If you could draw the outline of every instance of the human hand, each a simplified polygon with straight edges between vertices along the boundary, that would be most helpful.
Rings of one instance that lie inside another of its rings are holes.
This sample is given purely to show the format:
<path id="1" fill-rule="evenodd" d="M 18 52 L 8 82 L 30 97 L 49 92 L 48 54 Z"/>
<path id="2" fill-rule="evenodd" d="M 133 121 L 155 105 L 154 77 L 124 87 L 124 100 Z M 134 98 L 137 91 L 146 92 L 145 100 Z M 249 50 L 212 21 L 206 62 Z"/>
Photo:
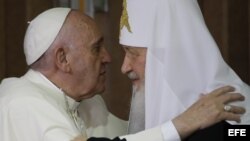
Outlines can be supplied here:
<path id="1" fill-rule="evenodd" d="M 243 101 L 245 97 L 238 93 L 234 93 L 234 88 L 230 86 L 226 86 L 217 89 L 208 94 L 203 96 L 196 102 L 184 112 L 178 116 L 174 119 L 173 118 L 173 123 L 178 131 L 181 138 L 183 139 L 191 134 L 195 131 L 197 130 L 206 128 L 223 120 L 230 120 L 238 122 L 240 122 L 240 116 L 245 113 L 245 109 L 243 107 L 233 106 L 229 106 L 231 107 L 229 111 L 225 111 L 224 106 L 231 102 L 238 101 Z"/>

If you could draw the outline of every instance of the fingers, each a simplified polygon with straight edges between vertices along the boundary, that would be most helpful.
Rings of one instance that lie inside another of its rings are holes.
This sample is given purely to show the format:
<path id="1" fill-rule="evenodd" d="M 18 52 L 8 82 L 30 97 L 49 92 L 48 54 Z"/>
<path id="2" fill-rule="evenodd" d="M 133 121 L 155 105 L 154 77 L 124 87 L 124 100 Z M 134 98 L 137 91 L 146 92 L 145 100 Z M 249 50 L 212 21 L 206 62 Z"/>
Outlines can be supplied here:
<path id="1" fill-rule="evenodd" d="M 229 111 L 226 112 L 237 114 L 244 114 L 246 112 L 245 108 L 231 105 L 230 104 L 231 108 Z"/>
<path id="2" fill-rule="evenodd" d="M 245 99 L 246 98 L 242 95 L 238 93 L 228 93 L 224 95 L 221 95 L 219 98 L 218 96 L 218 100 L 223 104 L 226 104 L 231 102 L 244 101 Z"/>
<path id="3" fill-rule="evenodd" d="M 245 97 L 239 93 L 226 93 L 228 94 L 221 95 L 219 98 L 220 101 L 225 104 L 232 102 L 239 101 L 244 101 L 245 99 Z"/>
<path id="4" fill-rule="evenodd" d="M 245 99 L 244 96 L 238 93 L 232 92 L 236 89 L 230 86 L 225 86 L 215 90 L 208 94 L 204 95 L 201 94 L 201 98 L 185 111 L 182 115 L 182 116 L 186 118 L 180 118 L 184 121 L 191 124 L 193 128 L 198 129 L 196 128 L 202 129 L 210 126 L 220 121 L 225 120 L 240 122 L 241 121 L 240 116 L 245 113 L 245 109 L 242 107 L 230 105 L 227 105 L 231 103 L 231 102 L 242 101 Z"/>
<path id="5" fill-rule="evenodd" d="M 223 116 L 223 120 L 226 120 L 235 121 L 239 123 L 240 121 L 240 115 L 245 113 L 246 112 L 245 108 L 237 106 L 229 105 L 231 107 L 227 110 L 225 109 L 225 105 L 224 104 L 222 110 L 221 112 Z M 244 101 L 245 99 L 246 98 L 242 95 L 238 93 L 226 93 L 226 94 L 218 96 L 217 98 L 219 102 L 219 103 L 223 104 L 231 103 L 229 102 Z"/>
<path id="6" fill-rule="evenodd" d="M 209 94 L 213 96 L 218 96 L 222 95 L 226 93 L 232 92 L 236 89 L 234 87 L 230 86 L 223 86 L 225 87 L 221 87 L 217 89 L 216 89 Z"/>
<path id="7" fill-rule="evenodd" d="M 202 128 L 207 127 L 219 121 L 226 120 L 239 122 L 241 121 L 240 119 L 241 115 L 245 113 L 245 108 L 237 106 L 229 105 L 232 102 L 241 101 L 245 100 L 245 97 L 239 93 L 232 92 L 236 89 L 230 86 L 226 86 L 217 89 L 206 95 L 201 97 L 196 103 L 191 106 L 192 111 L 192 108 L 196 110 L 190 112 L 193 112 L 192 115 L 195 115 L 195 118 L 200 120 L 200 122 L 198 126 Z M 204 117 L 206 118 L 201 118 Z"/>
<path id="8" fill-rule="evenodd" d="M 241 119 L 240 118 L 241 116 L 240 115 L 229 112 L 225 112 L 223 115 L 222 119 L 224 120 L 235 121 L 239 123 L 240 123 Z"/>

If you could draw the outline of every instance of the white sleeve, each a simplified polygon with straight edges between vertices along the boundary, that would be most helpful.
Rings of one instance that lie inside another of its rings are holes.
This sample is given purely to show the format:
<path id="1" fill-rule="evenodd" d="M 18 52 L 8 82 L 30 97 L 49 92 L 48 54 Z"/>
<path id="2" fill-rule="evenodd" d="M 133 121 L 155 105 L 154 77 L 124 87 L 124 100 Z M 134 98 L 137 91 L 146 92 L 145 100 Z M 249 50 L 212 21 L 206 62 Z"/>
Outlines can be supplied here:
<path id="1" fill-rule="evenodd" d="M 165 123 L 161 126 L 161 130 L 164 140 L 165 141 L 181 141 L 180 137 L 175 127 L 172 122 L 173 121 L 169 121 Z"/>

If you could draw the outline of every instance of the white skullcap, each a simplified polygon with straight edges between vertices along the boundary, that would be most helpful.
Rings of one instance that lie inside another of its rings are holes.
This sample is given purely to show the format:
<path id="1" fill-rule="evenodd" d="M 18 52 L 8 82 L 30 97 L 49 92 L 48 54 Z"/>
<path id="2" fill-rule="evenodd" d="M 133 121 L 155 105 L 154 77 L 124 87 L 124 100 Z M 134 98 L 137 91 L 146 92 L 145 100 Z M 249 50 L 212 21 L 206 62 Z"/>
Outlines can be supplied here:
<path id="1" fill-rule="evenodd" d="M 30 65 L 33 63 L 43 55 L 53 42 L 58 34 L 67 16 L 71 9 L 69 8 L 53 8 L 44 12 L 39 15 L 29 23 L 28 29 L 27 29 L 24 41 L 24 51 L 26 59 L 27 64 Z"/>
<path id="2" fill-rule="evenodd" d="M 154 0 L 124 0 L 123 3 L 123 12 L 121 17 L 120 26 L 120 41 L 119 39 L 120 44 L 130 46 L 142 47 L 146 47 L 150 46 L 152 38 L 152 36 L 155 14 L 156 4 L 155 6 L 156 1 Z M 145 19 L 143 20 L 140 19 Z"/>

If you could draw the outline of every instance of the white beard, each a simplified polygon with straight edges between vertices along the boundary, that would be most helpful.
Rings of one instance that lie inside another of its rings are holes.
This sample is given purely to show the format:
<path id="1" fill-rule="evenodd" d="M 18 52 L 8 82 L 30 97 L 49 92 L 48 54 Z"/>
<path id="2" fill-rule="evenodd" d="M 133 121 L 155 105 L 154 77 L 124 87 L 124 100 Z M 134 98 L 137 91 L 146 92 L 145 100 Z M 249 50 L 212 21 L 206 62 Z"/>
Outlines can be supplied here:
<path id="1" fill-rule="evenodd" d="M 130 114 L 129 119 L 129 123 L 128 132 L 129 134 L 133 134 L 143 130 L 145 129 L 145 99 L 144 86 L 140 86 L 139 89 L 134 87 L 133 88 L 133 93 L 131 103 Z"/>

